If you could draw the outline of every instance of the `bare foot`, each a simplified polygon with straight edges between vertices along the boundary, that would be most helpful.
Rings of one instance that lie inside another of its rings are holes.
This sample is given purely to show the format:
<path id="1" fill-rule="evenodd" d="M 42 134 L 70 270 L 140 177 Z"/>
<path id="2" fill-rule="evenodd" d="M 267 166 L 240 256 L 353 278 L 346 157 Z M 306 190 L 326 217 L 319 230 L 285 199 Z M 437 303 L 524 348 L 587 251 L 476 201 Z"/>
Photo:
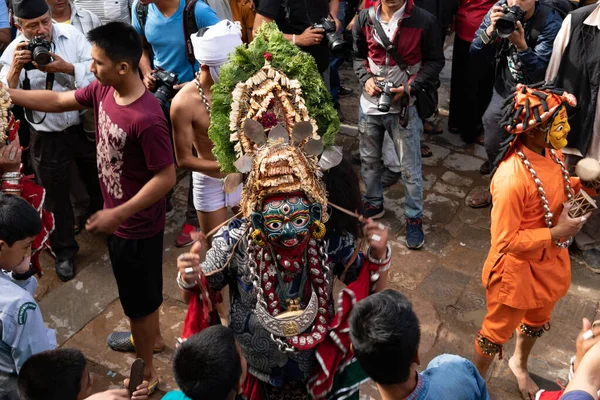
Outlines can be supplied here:
<path id="1" fill-rule="evenodd" d="M 526 368 L 523 368 L 515 358 L 516 357 L 511 357 L 508 362 L 509 367 L 515 376 L 517 380 L 518 386 L 524 400 L 534 400 L 537 392 L 539 391 L 539 387 L 537 385 L 532 379 L 529 374 Z"/>
<path id="2" fill-rule="evenodd" d="M 161 337 L 157 337 L 155 340 L 155 342 L 153 350 L 154 353 L 159 353 L 163 351 L 166 345 L 164 339 Z"/>
<path id="3" fill-rule="evenodd" d="M 144 380 L 148 382 L 150 386 L 160 379 L 159 378 L 159 377 L 156 370 L 153 367 L 149 372 L 147 367 L 146 369 L 145 367 L 144 376 Z"/>

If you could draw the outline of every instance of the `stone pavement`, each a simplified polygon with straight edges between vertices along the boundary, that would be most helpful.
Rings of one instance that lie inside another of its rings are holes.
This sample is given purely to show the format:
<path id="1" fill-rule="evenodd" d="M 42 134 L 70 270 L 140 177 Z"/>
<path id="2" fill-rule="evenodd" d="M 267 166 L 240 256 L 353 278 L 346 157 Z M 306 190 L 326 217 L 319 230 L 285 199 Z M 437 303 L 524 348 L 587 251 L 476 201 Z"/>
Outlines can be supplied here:
<path id="1" fill-rule="evenodd" d="M 489 245 L 489 209 L 474 210 L 465 205 L 465 198 L 472 188 L 489 183 L 477 171 L 486 154 L 480 145 L 465 145 L 458 136 L 445 133 L 425 139 L 433 151 L 433 157 L 423 160 L 426 245 L 419 251 L 408 250 L 404 245 L 403 188 L 399 183 L 386 190 L 386 214 L 381 221 L 390 227 L 393 258 L 389 286 L 407 295 L 412 301 L 422 325 L 421 359 L 424 367 L 435 355 L 451 352 L 471 359 L 474 338 L 485 312 L 485 299 L 480 273 Z M 90 361 L 97 391 L 117 386 L 127 373 L 135 355 L 113 352 L 106 346 L 106 337 L 114 330 L 128 330 L 127 321 L 123 314 L 103 239 L 84 232 L 77 237 L 81 247 L 77 260 L 77 277 L 68 283 L 61 283 L 50 266 L 45 268 L 37 297 L 46 322 L 57 331 L 60 346 L 76 347 L 82 350 Z M 542 338 L 534 349 L 530 367 L 536 381 L 544 388 L 555 389 L 557 378 L 564 382 L 568 369 L 568 361 L 574 350 L 574 340 L 581 326 L 581 318 L 599 319 L 600 277 L 588 271 L 577 258 L 572 258 L 573 282 L 568 294 L 560 301 L 553 314 L 552 329 Z M 167 349 L 154 357 L 161 379 L 160 390 L 151 398 L 159 399 L 165 391 L 175 388 L 170 365 L 177 337 L 181 332 L 186 307 L 179 299 L 179 291 L 175 282 L 177 257 L 183 250 L 173 247 L 174 237 L 182 223 L 189 179 L 183 177 L 176 188 L 174 198 L 177 214 L 166 223 L 164 256 L 164 303 L 161 309 L 161 327 L 167 343 Z M 488 384 L 492 399 L 519 400 L 515 381 L 507 367 L 507 360 L 513 352 L 514 340 L 505 347 L 505 359 L 496 362 L 491 369 Z M 346 119 L 338 141 L 348 153 L 357 149 L 356 127 L 357 96 L 341 99 Z M 440 99 L 441 115 L 447 115 L 451 46 L 446 49 L 448 63 L 443 72 Z M 342 82 L 358 90 L 353 72 L 347 67 L 342 72 Z M 379 399 L 372 385 L 366 384 L 363 392 Z M 49 259 L 45 259 L 47 266 L 53 265 Z"/>

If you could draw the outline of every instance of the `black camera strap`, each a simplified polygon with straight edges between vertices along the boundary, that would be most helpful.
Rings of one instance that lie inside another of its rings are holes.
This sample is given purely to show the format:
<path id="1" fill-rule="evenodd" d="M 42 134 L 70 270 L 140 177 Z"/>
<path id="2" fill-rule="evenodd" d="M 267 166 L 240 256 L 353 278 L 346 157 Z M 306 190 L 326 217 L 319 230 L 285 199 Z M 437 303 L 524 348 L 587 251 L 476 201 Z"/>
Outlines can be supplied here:
<path id="1" fill-rule="evenodd" d="M 39 124 L 43 123 L 46 118 L 47 114 L 46 112 L 39 122 L 34 121 L 33 113 L 31 109 L 24 108 L 26 120 L 31 124 Z M 46 76 L 45 90 L 52 90 L 54 84 L 55 78 L 55 73 L 47 73 Z M 31 90 L 31 86 L 29 77 L 25 69 L 25 77 L 22 84 L 24 90 Z"/>
<path id="2" fill-rule="evenodd" d="M 375 7 L 369 7 L 369 17 L 376 32 L 387 53 L 392 57 L 400 69 L 408 73 L 408 66 L 397 50 L 387 36 L 383 28 L 376 17 Z M 408 114 L 409 98 L 405 94 L 400 100 L 401 107 L 399 117 L 399 122 L 402 127 L 406 128 L 408 124 Z M 396 40 L 399 34 L 399 27 L 396 36 Z M 405 87 L 405 92 L 409 89 Z"/>
<path id="3" fill-rule="evenodd" d="M 394 60 L 398 66 L 401 70 L 408 71 L 408 66 L 402 57 L 387 36 L 383 28 L 378 20 L 377 21 L 375 7 L 369 7 L 369 17 L 374 28 L 383 46 L 386 51 Z M 399 28 L 397 34 L 399 36 Z"/>

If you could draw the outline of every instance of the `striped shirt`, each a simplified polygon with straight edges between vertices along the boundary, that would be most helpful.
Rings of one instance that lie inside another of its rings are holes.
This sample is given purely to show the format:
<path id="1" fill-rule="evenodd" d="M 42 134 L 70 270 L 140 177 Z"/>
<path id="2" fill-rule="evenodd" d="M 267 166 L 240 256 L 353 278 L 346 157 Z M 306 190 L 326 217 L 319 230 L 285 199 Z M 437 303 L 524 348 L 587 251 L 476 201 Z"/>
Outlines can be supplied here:
<path id="1" fill-rule="evenodd" d="M 75 4 L 79 7 L 91 12 L 98 16 L 103 23 L 107 23 L 113 21 L 118 21 L 127 23 L 131 23 L 131 9 L 133 0 L 74 0 Z"/>
<path id="2" fill-rule="evenodd" d="M 71 9 L 71 16 L 69 21 L 64 21 L 65 23 L 69 23 L 82 33 L 85 35 L 91 30 L 101 25 L 102 23 L 98 17 L 88 10 L 77 7 L 72 1 L 68 1 Z"/>

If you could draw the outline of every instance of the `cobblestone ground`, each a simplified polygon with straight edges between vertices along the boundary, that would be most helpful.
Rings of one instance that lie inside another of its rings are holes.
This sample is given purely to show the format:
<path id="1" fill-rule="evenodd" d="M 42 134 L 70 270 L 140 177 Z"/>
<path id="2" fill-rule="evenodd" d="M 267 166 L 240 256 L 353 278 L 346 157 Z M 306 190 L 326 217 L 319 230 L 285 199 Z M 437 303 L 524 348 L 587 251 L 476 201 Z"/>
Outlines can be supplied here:
<path id="1" fill-rule="evenodd" d="M 474 210 L 465 205 L 465 198 L 474 187 L 487 185 L 488 181 L 477 172 L 485 154 L 481 145 L 464 145 L 459 137 L 445 132 L 441 135 L 425 138 L 434 156 L 423 160 L 426 245 L 419 251 L 408 250 L 404 245 L 403 188 L 401 184 L 394 185 L 385 191 L 386 216 L 381 220 L 391 228 L 391 242 L 394 254 L 389 286 L 404 293 L 411 299 L 420 319 L 422 328 L 421 358 L 424 368 L 435 355 L 451 352 L 471 359 L 474 336 L 485 314 L 485 297 L 479 274 L 489 246 L 489 209 Z M 127 321 L 123 314 L 103 239 L 83 232 L 78 237 L 81 249 L 77 257 L 77 277 L 68 283 L 61 283 L 50 266 L 46 267 L 37 295 L 46 322 L 57 331 L 59 345 L 80 348 L 90 361 L 97 391 L 120 385 L 134 358 L 133 354 L 112 352 L 106 344 L 106 337 L 114 330 L 128 330 Z M 542 338 L 534 349 L 529 367 L 540 386 L 549 389 L 557 389 L 556 380 L 565 380 L 568 370 L 568 361 L 574 350 L 574 340 L 581 326 L 582 317 L 599 319 L 600 277 L 590 273 L 575 255 L 572 259 L 573 280 L 569 292 L 558 304 L 553 314 L 552 329 Z M 177 213 L 167 224 L 165 235 L 164 264 L 164 303 L 161 309 L 161 327 L 167 343 L 167 349 L 154 357 L 162 380 L 158 391 L 151 399 L 157 399 L 176 386 L 171 374 L 170 362 L 183 322 L 185 306 L 179 299 L 175 278 L 175 258 L 183 251 L 173 246 L 175 236 L 182 223 L 189 179 L 182 175 L 174 196 Z M 515 381 L 507 367 L 507 361 L 513 352 L 514 340 L 505 345 L 505 358 L 495 363 L 487 378 L 492 399 L 519 399 Z M 357 151 L 356 120 L 358 99 L 357 95 L 341 100 L 346 119 L 338 140 L 347 152 Z M 440 90 L 440 106 L 442 118 L 447 114 L 451 48 L 448 41 L 446 46 L 447 64 L 442 74 L 442 86 Z M 343 82 L 358 91 L 356 79 L 347 65 L 341 72 Z M 367 384 L 362 392 L 379 399 L 372 385 Z M 46 266 L 54 264 L 47 258 Z"/>

